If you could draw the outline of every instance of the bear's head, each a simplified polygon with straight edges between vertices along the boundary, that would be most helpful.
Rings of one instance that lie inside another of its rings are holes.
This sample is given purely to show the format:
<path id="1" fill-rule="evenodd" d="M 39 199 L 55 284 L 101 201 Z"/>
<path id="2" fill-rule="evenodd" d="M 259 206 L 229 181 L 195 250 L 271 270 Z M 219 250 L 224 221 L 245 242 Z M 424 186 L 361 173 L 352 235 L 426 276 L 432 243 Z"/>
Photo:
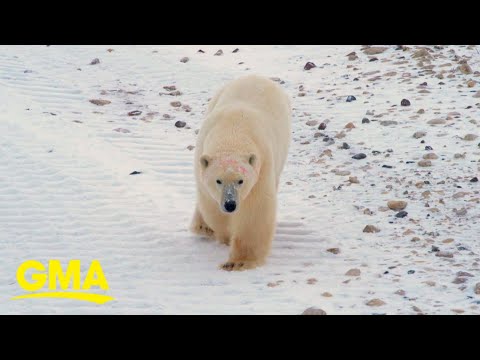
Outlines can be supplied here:
<path id="1" fill-rule="evenodd" d="M 220 210 L 226 213 L 233 213 L 240 208 L 242 201 L 246 199 L 257 181 L 260 168 L 260 160 L 255 153 L 248 153 L 243 155 L 226 153 L 210 156 L 205 154 L 200 157 L 201 180 L 209 195 L 218 203 Z"/>

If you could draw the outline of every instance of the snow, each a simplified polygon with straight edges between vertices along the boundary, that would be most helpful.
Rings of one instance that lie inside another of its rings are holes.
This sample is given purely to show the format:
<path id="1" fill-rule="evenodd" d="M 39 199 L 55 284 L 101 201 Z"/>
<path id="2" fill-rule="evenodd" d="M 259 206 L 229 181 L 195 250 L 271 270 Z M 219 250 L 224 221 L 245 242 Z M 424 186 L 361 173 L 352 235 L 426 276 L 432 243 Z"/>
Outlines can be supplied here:
<path id="1" fill-rule="evenodd" d="M 479 87 L 467 88 L 466 81 L 476 77 L 455 72 L 457 77 L 441 80 L 424 73 L 410 51 L 396 51 L 392 45 L 372 63 L 358 46 L 233 46 L 229 45 L 161 46 L 0 46 L 0 294 L 0 314 L 144 314 L 299 314 L 313 305 L 331 314 L 415 314 L 414 305 L 427 314 L 453 314 L 456 308 L 468 314 L 480 314 L 474 285 L 479 282 L 479 184 L 468 181 L 479 174 L 479 141 L 464 141 L 457 137 L 479 133 L 479 100 L 472 97 Z M 192 146 L 209 98 L 227 81 L 250 72 L 282 79 L 294 107 L 292 144 L 279 192 L 278 227 L 271 254 L 265 267 L 241 272 L 224 272 L 217 267 L 228 258 L 228 247 L 190 234 L 188 228 L 195 205 Z M 103 305 L 64 299 L 9 299 L 24 292 L 15 281 L 18 266 L 29 258 L 47 263 L 49 259 L 81 260 L 83 276 L 92 260 L 99 259 L 110 287 L 106 293 L 116 299 Z M 450 48 L 458 55 L 472 57 L 469 63 L 476 71 L 480 58 L 476 49 L 452 45 L 436 52 L 435 64 L 452 63 L 434 70 L 456 68 Z M 378 210 L 394 199 L 407 200 L 407 218 L 394 218 L 395 212 Z M 332 146 L 314 136 L 318 129 L 305 124 L 308 120 L 329 121 L 323 133 L 336 140 Z M 439 157 L 429 168 L 417 167 L 428 144 Z M 426 121 L 457 111 L 461 114 L 444 125 L 430 126 Z M 350 171 L 361 183 L 349 184 L 348 177 L 334 174 L 333 169 Z M 453 259 L 434 256 L 432 245 L 454 253 Z M 158 95 L 169 85 L 176 85 L 182 96 Z M 462 284 L 452 284 L 459 270 L 473 274 Z M 191 106 L 192 112 L 170 106 L 172 100 Z M 382 229 L 379 233 L 362 233 L 363 228 L 370 224 Z M 377 308 L 365 304 L 374 298 L 386 302 Z M 92 98 L 112 101 L 100 107 L 89 102 Z M 418 84 L 427 81 L 429 93 L 418 93 Z M 346 55 L 354 50 L 361 59 L 350 62 Z M 425 138 L 413 139 L 414 131 L 427 131 Z M 368 158 L 356 161 L 350 157 L 362 151 Z M 396 120 L 399 125 L 381 126 L 382 120 Z M 302 70 L 308 60 L 318 66 L 308 71 Z M 189 128 L 175 128 L 176 120 L 184 120 Z M 360 276 L 345 276 L 350 269 L 360 269 Z M 453 209 L 467 208 L 466 216 L 457 216 Z M 403 97 L 411 100 L 411 107 L 400 107 Z M 466 152 L 466 159 L 454 159 L 454 154 Z M 351 146 L 349 150 L 337 149 L 345 141 Z M 133 110 L 143 111 L 140 116 L 127 116 Z M 356 126 L 351 131 L 343 128 L 351 121 Z M 305 96 L 298 96 L 300 84 L 305 87 Z M 369 111 L 385 115 L 380 118 L 365 114 Z M 403 55 L 408 64 L 394 64 Z M 339 255 L 326 251 L 330 248 L 340 248 Z M 468 192 L 464 197 L 452 198 L 457 192 Z M 346 103 L 348 95 L 354 95 L 358 100 Z M 421 107 L 426 113 L 412 118 Z M 334 138 L 343 129 L 346 138 Z M 431 182 L 418 189 L 416 182 Z M 364 117 L 377 121 L 361 124 Z M 100 64 L 89 65 L 94 58 L 99 58 Z M 219 48 L 225 53 L 221 56 L 213 55 Z M 439 212 L 429 212 L 426 202 Z M 321 153 L 331 149 L 333 158 Z M 174 119 L 164 119 L 162 114 L 170 114 Z M 363 214 L 368 207 L 374 215 Z M 421 195 L 430 190 L 430 199 Z M 383 78 L 373 81 L 368 80 L 378 75 Z M 372 149 L 382 152 L 374 157 Z M 394 293 L 404 289 L 405 296 Z M 414 233 L 402 235 L 409 228 Z M 394 70 L 396 75 L 384 76 Z"/>

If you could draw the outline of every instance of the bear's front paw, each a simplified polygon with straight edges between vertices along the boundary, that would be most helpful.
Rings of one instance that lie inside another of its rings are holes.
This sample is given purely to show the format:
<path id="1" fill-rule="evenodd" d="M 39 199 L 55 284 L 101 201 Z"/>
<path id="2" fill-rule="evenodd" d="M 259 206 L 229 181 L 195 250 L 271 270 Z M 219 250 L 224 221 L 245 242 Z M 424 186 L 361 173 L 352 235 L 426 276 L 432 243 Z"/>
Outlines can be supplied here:
<path id="1" fill-rule="evenodd" d="M 257 266 L 261 265 L 259 262 L 255 261 L 251 261 L 245 260 L 247 261 L 228 261 L 220 265 L 220 269 L 227 271 L 242 271 L 244 270 L 256 268 Z"/>
<path id="2" fill-rule="evenodd" d="M 201 236 L 214 237 L 214 231 L 210 228 L 204 224 L 196 224 L 191 227 L 191 231 L 196 234 Z"/>

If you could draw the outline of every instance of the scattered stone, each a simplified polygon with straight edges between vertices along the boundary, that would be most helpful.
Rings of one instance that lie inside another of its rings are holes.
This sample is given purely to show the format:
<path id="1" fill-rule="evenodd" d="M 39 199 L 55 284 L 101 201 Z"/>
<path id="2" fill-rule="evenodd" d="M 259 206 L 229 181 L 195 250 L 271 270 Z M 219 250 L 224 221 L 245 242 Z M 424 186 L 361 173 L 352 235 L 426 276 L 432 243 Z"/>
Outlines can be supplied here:
<path id="1" fill-rule="evenodd" d="M 349 177 L 349 182 L 354 184 L 358 184 L 360 183 L 358 179 L 356 178 L 358 177 Z"/>
<path id="2" fill-rule="evenodd" d="M 135 175 L 142 174 L 142 172 L 138 171 L 134 171 L 129 174 L 130 175 Z"/>
<path id="3" fill-rule="evenodd" d="M 184 57 L 180 59 L 180 62 L 185 63 L 186 63 L 190 60 L 189 59 L 188 57 Z"/>
<path id="4" fill-rule="evenodd" d="M 340 249 L 338 248 L 330 248 L 326 250 L 326 251 L 336 255 L 340 253 Z"/>
<path id="5" fill-rule="evenodd" d="M 468 82 L 467 80 L 467 86 L 470 88 L 474 87 L 476 84 L 477 83 L 473 80 L 469 80 Z"/>
<path id="6" fill-rule="evenodd" d="M 436 286 L 436 282 L 434 281 L 428 280 L 424 282 L 425 284 L 431 287 L 432 287 Z"/>
<path id="7" fill-rule="evenodd" d="M 440 252 L 436 252 L 435 256 L 437 257 L 452 258 L 454 257 L 453 253 L 448 251 L 438 251 Z"/>
<path id="8" fill-rule="evenodd" d="M 413 53 L 412 58 L 427 58 L 431 57 L 430 53 L 424 48 L 418 50 Z"/>
<path id="9" fill-rule="evenodd" d="M 362 124 L 365 124 L 370 123 L 370 120 L 367 118 L 363 118 L 362 120 Z"/>
<path id="10" fill-rule="evenodd" d="M 327 313 L 323 310 L 319 308 L 313 307 L 311 307 L 307 309 L 300 315 L 327 315 Z"/>
<path id="11" fill-rule="evenodd" d="M 409 213 L 405 211 L 401 211 L 399 212 L 394 216 L 397 218 L 403 218 L 407 216 L 408 214 Z"/>
<path id="12" fill-rule="evenodd" d="M 185 112 L 191 112 L 192 108 L 188 105 L 183 105 L 182 108 Z"/>
<path id="13" fill-rule="evenodd" d="M 321 130 L 325 130 L 327 126 L 326 123 L 322 122 L 319 126 L 318 129 Z"/>
<path id="14" fill-rule="evenodd" d="M 314 284 L 318 282 L 319 281 L 315 278 L 311 278 L 307 279 L 307 284 L 313 285 Z"/>
<path id="15" fill-rule="evenodd" d="M 97 58 L 93 59 L 90 63 L 90 65 L 95 65 L 100 63 L 100 60 Z"/>
<path id="16" fill-rule="evenodd" d="M 395 294 L 402 296 L 405 296 L 406 294 L 407 293 L 403 290 L 399 290 L 395 291 Z"/>
<path id="17" fill-rule="evenodd" d="M 459 277 L 474 277 L 474 275 L 468 272 L 460 271 L 455 274 Z"/>
<path id="18" fill-rule="evenodd" d="M 222 56 L 223 55 L 223 51 L 220 49 L 213 55 L 216 56 Z"/>
<path id="19" fill-rule="evenodd" d="M 321 294 L 322 296 L 327 297 L 332 297 L 333 295 L 332 294 L 328 292 L 325 292 Z"/>
<path id="20" fill-rule="evenodd" d="M 127 129 L 121 128 L 117 128 L 112 131 L 114 131 L 122 133 L 129 133 L 131 132 Z"/>
<path id="21" fill-rule="evenodd" d="M 478 179 L 478 178 L 479 177 L 474 177 L 469 181 L 473 183 L 480 181 Z"/>
<path id="22" fill-rule="evenodd" d="M 419 166 L 422 167 L 428 167 L 432 166 L 432 162 L 429 160 L 420 160 L 418 163 Z"/>
<path id="23" fill-rule="evenodd" d="M 175 123 L 175 127 L 180 128 L 182 128 L 186 126 L 186 122 L 182 121 L 178 121 Z"/>
<path id="24" fill-rule="evenodd" d="M 396 121 L 391 120 L 387 120 L 386 121 L 382 121 L 381 120 L 380 125 L 384 126 L 397 125 L 398 125 L 398 122 Z"/>
<path id="25" fill-rule="evenodd" d="M 423 155 L 423 159 L 429 160 L 433 160 L 438 159 L 438 156 L 434 153 L 430 153 Z"/>
<path id="26" fill-rule="evenodd" d="M 370 300 L 367 302 L 366 303 L 367 306 L 376 307 L 382 306 L 386 304 L 385 302 L 380 299 L 375 298 L 375 299 Z"/>
<path id="27" fill-rule="evenodd" d="M 169 86 L 164 86 L 163 88 L 168 91 L 173 91 L 177 90 L 175 85 L 171 85 Z"/>
<path id="28" fill-rule="evenodd" d="M 351 122 L 347 123 L 345 126 L 345 128 L 350 129 L 356 128 L 355 127 L 355 125 Z"/>
<path id="29" fill-rule="evenodd" d="M 173 107 L 181 107 L 182 103 L 179 101 L 174 101 L 169 104 Z"/>
<path id="30" fill-rule="evenodd" d="M 359 269 L 355 268 L 349 270 L 344 274 L 347 276 L 359 276 L 361 275 L 361 271 Z"/>
<path id="31" fill-rule="evenodd" d="M 477 135 L 473 134 L 468 134 L 463 137 L 463 140 L 468 141 L 473 141 L 477 139 L 478 137 Z"/>
<path id="32" fill-rule="evenodd" d="M 355 155 L 351 158 L 358 160 L 365 159 L 367 157 L 366 154 L 362 153 L 360 153 Z"/>
<path id="33" fill-rule="evenodd" d="M 442 125 L 446 124 L 447 121 L 443 119 L 431 119 L 433 120 L 429 120 L 427 123 L 431 125 Z"/>
<path id="34" fill-rule="evenodd" d="M 406 201 L 396 200 L 392 200 L 387 202 L 387 205 L 389 209 L 396 211 L 404 210 L 407 206 L 407 202 Z"/>
<path id="35" fill-rule="evenodd" d="M 403 99 L 401 102 L 401 106 L 410 106 L 411 104 L 409 100 L 407 99 Z"/>
<path id="36" fill-rule="evenodd" d="M 416 306 L 414 306 L 416 305 L 412 306 L 412 310 L 418 313 L 422 313 L 422 310 Z"/>
<path id="37" fill-rule="evenodd" d="M 307 62 L 304 67 L 304 70 L 308 70 L 307 71 L 311 69 L 316 67 L 316 65 L 312 62 Z"/>
<path id="38" fill-rule="evenodd" d="M 233 50 L 232 53 L 237 53 L 239 50 L 239 48 L 237 48 Z"/>
<path id="39" fill-rule="evenodd" d="M 132 111 L 128 113 L 128 116 L 137 116 L 142 114 L 142 111 L 136 110 L 134 111 Z"/>
<path id="40" fill-rule="evenodd" d="M 347 97 L 346 102 L 351 102 L 356 100 L 356 97 L 352 95 L 351 95 Z"/>
<path id="41" fill-rule="evenodd" d="M 370 47 L 363 49 L 363 52 L 367 55 L 376 55 L 382 53 L 388 49 L 387 47 Z"/>
<path id="42" fill-rule="evenodd" d="M 346 142 L 343 143 L 341 148 L 345 150 L 350 149 L 350 145 L 349 147 L 348 143 L 344 143 Z"/>
<path id="43" fill-rule="evenodd" d="M 422 137 L 426 136 L 427 133 L 424 131 L 418 131 L 414 133 L 413 136 L 416 139 L 422 138 Z"/>
<path id="44" fill-rule="evenodd" d="M 466 62 L 462 64 L 457 68 L 462 74 L 469 75 L 467 74 L 472 74 L 473 72 L 472 68 Z"/>
<path id="45" fill-rule="evenodd" d="M 306 125 L 309 126 L 316 126 L 318 123 L 318 121 L 314 120 L 310 120 L 306 122 Z"/>
<path id="46" fill-rule="evenodd" d="M 91 99 L 93 100 L 89 100 L 89 102 L 98 106 L 103 106 L 111 103 L 111 101 L 107 100 L 95 99 Z"/>
<path id="47" fill-rule="evenodd" d="M 424 109 L 420 109 L 416 112 L 419 114 L 424 114 L 425 112 L 425 110 Z"/>
<path id="48" fill-rule="evenodd" d="M 364 229 L 363 230 L 364 233 L 376 233 L 380 232 L 380 229 L 372 225 L 366 225 Z"/>
<path id="49" fill-rule="evenodd" d="M 480 295 L 480 283 L 477 283 L 474 288 L 474 293 L 478 295 Z"/>

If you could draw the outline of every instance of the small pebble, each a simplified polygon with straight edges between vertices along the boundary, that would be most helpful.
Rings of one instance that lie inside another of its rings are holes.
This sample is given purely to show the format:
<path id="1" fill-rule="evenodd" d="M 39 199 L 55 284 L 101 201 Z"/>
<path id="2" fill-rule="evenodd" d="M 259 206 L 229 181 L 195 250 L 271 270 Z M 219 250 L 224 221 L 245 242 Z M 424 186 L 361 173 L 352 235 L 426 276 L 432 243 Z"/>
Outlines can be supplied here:
<path id="1" fill-rule="evenodd" d="M 363 228 L 363 232 L 368 233 L 376 233 L 381 232 L 379 231 L 381 230 L 376 227 L 372 225 L 366 225 L 364 229 Z"/>
<path id="2" fill-rule="evenodd" d="M 327 315 L 327 313 L 323 310 L 319 308 L 313 307 L 311 307 L 307 309 L 300 315 Z"/>
<path id="3" fill-rule="evenodd" d="M 178 121 L 175 123 L 175 127 L 180 128 L 182 128 L 186 126 L 186 122 L 182 121 Z"/>
<path id="4" fill-rule="evenodd" d="M 316 67 L 316 65 L 312 62 L 307 62 L 304 67 L 304 70 L 309 70 Z"/>
<path id="5" fill-rule="evenodd" d="M 403 99 L 401 102 L 401 106 L 410 106 L 411 104 L 409 100 L 407 99 Z"/>
<path id="6" fill-rule="evenodd" d="M 360 153 L 355 155 L 351 158 L 358 160 L 365 159 L 367 157 L 366 154 L 362 153 Z"/>
<path id="7" fill-rule="evenodd" d="M 347 97 L 346 102 L 351 102 L 356 100 L 356 97 L 351 95 Z"/>

